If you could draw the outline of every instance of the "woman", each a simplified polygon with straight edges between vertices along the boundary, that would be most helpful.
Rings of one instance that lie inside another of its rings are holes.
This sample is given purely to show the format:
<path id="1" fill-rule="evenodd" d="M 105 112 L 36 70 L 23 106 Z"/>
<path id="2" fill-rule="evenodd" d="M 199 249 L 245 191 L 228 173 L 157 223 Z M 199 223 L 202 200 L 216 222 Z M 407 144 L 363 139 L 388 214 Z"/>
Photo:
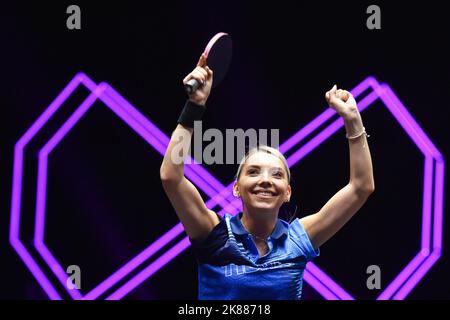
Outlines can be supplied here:
<path id="1" fill-rule="evenodd" d="M 213 72 L 206 64 L 206 58 L 202 55 L 195 69 L 182 80 L 184 84 L 192 78 L 203 84 L 189 98 L 178 120 L 178 125 L 173 133 L 160 170 L 163 187 L 190 239 L 199 264 L 199 299 L 301 299 L 303 273 L 307 262 L 319 255 L 319 247 L 334 235 L 362 206 L 374 190 L 374 182 L 371 159 L 366 134 L 355 100 L 349 92 L 334 87 L 324 95 L 328 103 L 344 120 L 350 151 L 350 182 L 332 197 L 317 213 L 295 220 L 290 223 L 278 218 L 280 207 L 291 198 L 290 173 L 285 158 L 278 150 L 264 146 L 250 150 L 240 163 L 233 189 L 234 195 L 241 199 L 243 211 L 235 216 L 227 214 L 222 218 L 207 208 L 200 194 L 193 184 L 184 177 L 184 161 L 191 142 L 193 122 L 201 119 L 213 80 Z"/>

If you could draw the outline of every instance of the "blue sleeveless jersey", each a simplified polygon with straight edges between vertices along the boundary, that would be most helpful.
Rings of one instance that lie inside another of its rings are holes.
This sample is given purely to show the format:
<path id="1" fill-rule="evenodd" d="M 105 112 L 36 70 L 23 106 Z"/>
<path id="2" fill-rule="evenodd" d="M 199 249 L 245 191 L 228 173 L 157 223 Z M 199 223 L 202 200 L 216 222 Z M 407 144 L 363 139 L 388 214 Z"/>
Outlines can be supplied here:
<path id="1" fill-rule="evenodd" d="M 301 224 L 299 219 L 296 219 L 290 224 L 283 220 L 278 219 L 274 230 L 268 240 L 269 252 L 260 258 L 257 249 L 252 238 L 242 225 L 240 220 L 242 213 L 232 216 L 227 214 L 211 232 L 206 239 L 200 242 L 191 240 L 193 249 L 198 262 L 199 299 L 230 300 L 274 300 L 278 299 L 285 300 L 301 299 L 303 276 L 306 263 L 320 254 L 319 249 L 314 249 L 309 238 Z"/>

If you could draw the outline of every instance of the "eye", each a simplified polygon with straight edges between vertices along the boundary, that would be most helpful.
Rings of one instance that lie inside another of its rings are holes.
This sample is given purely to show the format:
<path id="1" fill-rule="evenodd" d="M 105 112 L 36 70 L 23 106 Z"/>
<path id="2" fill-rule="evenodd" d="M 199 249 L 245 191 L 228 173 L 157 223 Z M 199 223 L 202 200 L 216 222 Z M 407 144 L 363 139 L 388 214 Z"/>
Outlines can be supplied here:
<path id="1" fill-rule="evenodd" d="M 258 173 L 257 169 L 253 168 L 251 168 L 247 170 L 247 174 L 251 175 L 255 175 L 258 174 Z"/>
<path id="2" fill-rule="evenodd" d="M 274 176 L 278 178 L 282 178 L 283 176 L 283 172 L 281 171 L 276 171 L 273 173 L 273 177 Z"/>

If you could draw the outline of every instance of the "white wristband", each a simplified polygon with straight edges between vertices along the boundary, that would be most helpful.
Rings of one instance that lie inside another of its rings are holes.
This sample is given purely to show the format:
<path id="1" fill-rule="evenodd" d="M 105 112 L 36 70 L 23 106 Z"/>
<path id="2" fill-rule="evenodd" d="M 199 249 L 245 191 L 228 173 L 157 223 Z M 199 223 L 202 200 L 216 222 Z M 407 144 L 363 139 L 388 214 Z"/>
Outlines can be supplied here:
<path id="1" fill-rule="evenodd" d="M 364 126 L 362 132 L 359 133 L 355 135 L 350 137 L 351 136 L 348 136 L 347 132 L 346 134 L 346 138 L 349 139 L 355 139 L 363 135 L 364 134 L 367 136 L 365 137 L 370 137 L 370 135 L 368 135 L 365 129 L 365 128 Z"/>

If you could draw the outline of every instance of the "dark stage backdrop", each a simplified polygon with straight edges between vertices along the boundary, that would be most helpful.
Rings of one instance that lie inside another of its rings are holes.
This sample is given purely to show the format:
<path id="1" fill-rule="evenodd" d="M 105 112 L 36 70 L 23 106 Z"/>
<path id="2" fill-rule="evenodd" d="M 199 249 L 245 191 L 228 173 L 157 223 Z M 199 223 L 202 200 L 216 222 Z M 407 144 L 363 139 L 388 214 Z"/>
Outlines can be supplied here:
<path id="1" fill-rule="evenodd" d="M 224 82 L 211 93 L 203 124 L 204 129 L 278 129 L 283 142 L 327 109 L 324 94 L 334 84 L 350 90 L 369 76 L 389 85 L 444 157 L 448 156 L 450 73 L 448 45 L 449 34 L 448 13 L 440 2 L 349 2 L 345 1 L 237 2 L 157 1 L 77 2 L 81 10 L 81 30 L 67 30 L 66 23 L 68 2 L 2 4 L 0 16 L 0 80 L 1 127 L 0 192 L 0 299 L 49 299 L 9 242 L 14 152 L 15 144 L 78 72 L 82 71 L 96 83 L 107 82 L 165 134 L 171 134 L 186 97 L 181 84 L 183 77 L 194 68 L 205 42 L 218 31 L 232 34 L 234 48 L 232 64 Z M 49 155 L 44 242 L 62 266 L 78 265 L 82 272 L 82 293 L 86 294 L 179 222 L 159 182 L 161 155 L 98 100 Z M 356 299 L 375 299 L 420 251 L 425 157 L 381 101 L 377 99 L 361 116 L 370 135 L 369 142 L 374 168 L 376 191 L 355 217 L 331 240 L 321 248 L 321 255 L 313 262 Z M 349 179 L 348 143 L 342 128 L 293 167 L 293 201 L 298 204 L 300 217 L 317 212 Z M 68 99 L 57 113 L 25 148 L 20 234 L 20 239 L 65 300 L 70 298 L 33 247 L 38 165 L 38 152 L 90 92 L 81 86 Z M 135 288 L 123 299 L 195 299 L 197 295 L 197 271 L 193 252 L 188 248 Z M 444 201 L 443 255 L 406 298 L 411 299 L 450 299 L 448 271 L 448 211 Z M 104 298 L 147 267 L 185 236 L 184 232 L 99 297 Z M 203 165 L 224 186 L 232 181 L 237 165 Z M 368 30 L 366 8 L 377 3 L 381 9 L 381 30 Z M 368 265 L 378 265 L 381 270 L 381 290 L 369 290 L 366 285 Z M 304 283 L 304 299 L 324 299 L 313 287 Z"/>

